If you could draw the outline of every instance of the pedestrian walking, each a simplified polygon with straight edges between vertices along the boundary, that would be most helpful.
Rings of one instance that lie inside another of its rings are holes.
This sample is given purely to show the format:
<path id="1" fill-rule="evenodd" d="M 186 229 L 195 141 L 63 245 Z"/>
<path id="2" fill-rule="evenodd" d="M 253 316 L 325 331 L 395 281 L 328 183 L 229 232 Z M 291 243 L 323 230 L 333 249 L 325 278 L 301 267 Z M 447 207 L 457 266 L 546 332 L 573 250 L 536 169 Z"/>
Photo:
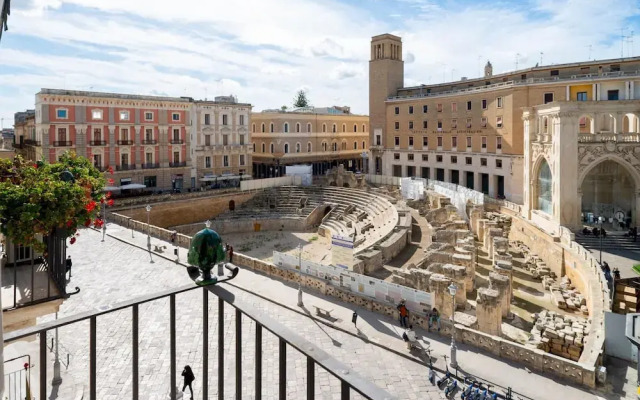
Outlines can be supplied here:
<path id="1" fill-rule="evenodd" d="M 358 315 L 356 311 L 354 311 L 352 315 L 352 322 L 357 329 L 357 321 Z"/>
<path id="2" fill-rule="evenodd" d="M 229 245 L 229 262 L 232 263 L 233 263 L 233 252 L 234 254 L 233 246 Z"/>
<path id="3" fill-rule="evenodd" d="M 441 327 L 440 322 L 440 316 L 438 310 L 434 307 L 429 314 L 428 325 L 429 330 L 431 330 L 433 325 L 437 326 L 437 329 L 439 332 Z"/>
<path id="4" fill-rule="evenodd" d="M 71 256 L 68 256 L 65 262 L 66 269 L 65 272 L 68 273 L 69 273 L 69 278 L 71 278 L 71 271 L 72 263 Z"/>
<path id="5" fill-rule="evenodd" d="M 399 321 L 402 327 L 408 328 L 408 309 L 407 309 L 405 304 L 405 300 L 401 300 L 398 306 L 397 305 L 397 309 L 399 313 Z"/>
<path id="6" fill-rule="evenodd" d="M 189 387 L 191 395 L 191 400 L 193 400 L 193 393 L 192 384 L 195 379 L 195 376 L 190 366 L 186 365 L 183 370 L 182 373 L 184 384 L 182 390 L 183 393 L 187 387 Z"/>

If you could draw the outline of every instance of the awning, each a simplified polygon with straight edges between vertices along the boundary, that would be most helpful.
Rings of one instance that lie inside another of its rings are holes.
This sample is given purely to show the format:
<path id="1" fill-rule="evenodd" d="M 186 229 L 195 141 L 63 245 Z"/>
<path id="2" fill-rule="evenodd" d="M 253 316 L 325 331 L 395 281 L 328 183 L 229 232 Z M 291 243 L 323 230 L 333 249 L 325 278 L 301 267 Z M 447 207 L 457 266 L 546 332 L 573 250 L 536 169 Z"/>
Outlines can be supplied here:
<path id="1" fill-rule="evenodd" d="M 146 188 L 146 185 L 142 184 L 137 184 L 133 183 L 135 184 L 129 184 L 121 186 L 121 189 L 125 190 L 134 189 L 141 189 Z"/>

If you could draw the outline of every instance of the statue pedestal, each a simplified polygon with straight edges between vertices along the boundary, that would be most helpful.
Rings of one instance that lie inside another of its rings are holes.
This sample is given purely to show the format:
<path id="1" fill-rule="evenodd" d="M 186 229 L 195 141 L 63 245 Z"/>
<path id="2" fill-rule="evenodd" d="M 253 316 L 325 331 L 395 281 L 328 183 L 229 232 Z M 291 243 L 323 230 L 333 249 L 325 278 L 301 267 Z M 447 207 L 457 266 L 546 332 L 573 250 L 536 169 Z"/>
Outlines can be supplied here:
<path id="1" fill-rule="evenodd" d="M 211 270 L 201 270 L 201 274 L 195 281 L 197 285 L 204 286 L 217 283 L 218 279 L 217 277 L 213 277 L 211 274 Z"/>

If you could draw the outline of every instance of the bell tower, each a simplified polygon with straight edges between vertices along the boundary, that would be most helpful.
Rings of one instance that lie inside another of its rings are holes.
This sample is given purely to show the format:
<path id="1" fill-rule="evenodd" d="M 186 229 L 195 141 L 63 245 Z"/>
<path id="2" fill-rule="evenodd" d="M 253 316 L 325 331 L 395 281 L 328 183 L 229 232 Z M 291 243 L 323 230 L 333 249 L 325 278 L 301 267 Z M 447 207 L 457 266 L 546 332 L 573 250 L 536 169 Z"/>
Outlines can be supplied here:
<path id="1" fill-rule="evenodd" d="M 372 37 L 369 70 L 369 119 L 370 145 L 372 146 L 371 159 L 369 163 L 369 173 L 384 173 L 382 166 L 383 147 L 385 143 L 386 117 L 386 107 L 385 100 L 390 96 L 395 96 L 397 92 L 404 84 L 404 63 L 402 57 L 402 41 L 400 37 L 388 33 Z"/>

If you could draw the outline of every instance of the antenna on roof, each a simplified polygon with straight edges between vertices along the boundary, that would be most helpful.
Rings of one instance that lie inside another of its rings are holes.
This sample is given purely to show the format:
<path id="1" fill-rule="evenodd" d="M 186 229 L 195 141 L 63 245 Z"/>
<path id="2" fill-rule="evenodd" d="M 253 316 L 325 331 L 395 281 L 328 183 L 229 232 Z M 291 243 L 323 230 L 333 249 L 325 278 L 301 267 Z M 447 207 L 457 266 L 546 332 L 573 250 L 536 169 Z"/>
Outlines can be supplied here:
<path id="1" fill-rule="evenodd" d="M 541 52 L 540 53 L 540 61 L 539 65 L 542 66 L 543 64 L 543 54 L 545 53 Z"/>
<path id="2" fill-rule="evenodd" d="M 625 37 L 624 32 L 625 28 L 623 27 L 621 27 L 621 58 L 624 58 L 624 43 Z"/>
<path id="3" fill-rule="evenodd" d="M 589 50 L 588 52 L 588 56 L 587 60 L 589 61 L 591 60 L 591 56 L 592 46 L 591 44 L 587 46 Z"/>
<path id="4" fill-rule="evenodd" d="M 520 53 L 518 53 L 516 54 L 515 63 L 515 70 L 518 70 L 519 61 Z"/>
<path id="5" fill-rule="evenodd" d="M 630 35 L 626 36 L 627 47 L 627 51 L 628 57 L 633 57 L 633 40 L 634 32 L 632 29 L 630 32 Z"/>

